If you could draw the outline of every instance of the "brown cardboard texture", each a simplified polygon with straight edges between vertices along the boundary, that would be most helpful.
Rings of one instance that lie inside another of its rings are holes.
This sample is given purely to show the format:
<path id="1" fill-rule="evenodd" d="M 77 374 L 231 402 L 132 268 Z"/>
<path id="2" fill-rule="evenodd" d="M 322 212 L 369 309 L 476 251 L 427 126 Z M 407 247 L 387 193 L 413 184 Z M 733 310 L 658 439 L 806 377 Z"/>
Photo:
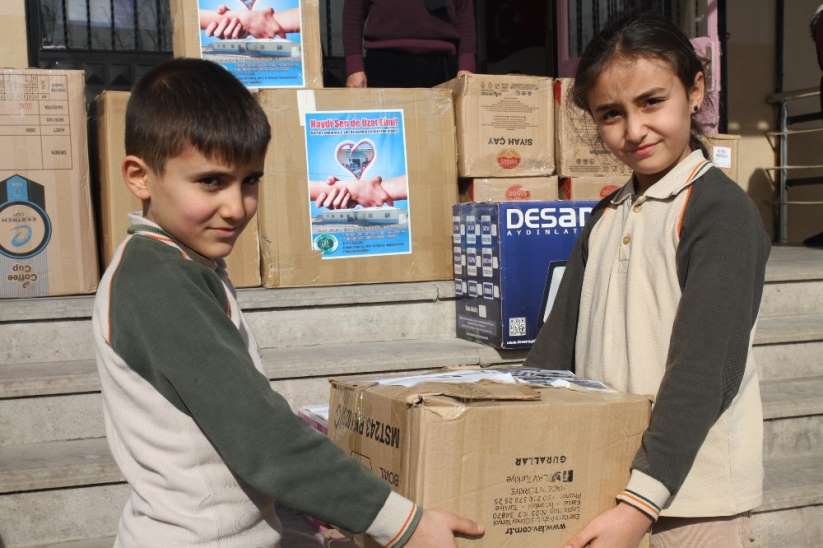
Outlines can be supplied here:
<path id="1" fill-rule="evenodd" d="M 556 176 L 542 177 L 496 178 L 481 178 L 461 181 L 460 188 L 460 202 L 491 201 L 554 200 L 558 199 L 558 180 Z"/>
<path id="2" fill-rule="evenodd" d="M 555 107 L 557 172 L 559 176 L 602 176 L 629 175 L 631 172 L 629 168 L 606 150 L 599 138 L 597 128 L 590 115 L 575 106 L 569 94 L 575 80 L 567 78 L 554 79 L 554 99 Z"/>
<path id="3" fill-rule="evenodd" d="M 454 94 L 458 141 L 458 169 L 461 177 L 506 177 L 551 175 L 555 172 L 554 142 L 553 138 L 554 124 L 551 84 L 551 79 L 531 76 L 465 74 L 441 85 L 452 90 Z"/>
<path id="4" fill-rule="evenodd" d="M 0 148 L 0 297 L 24 297 L 94 292 L 99 278 L 90 192 L 83 71 L 8 69 L 0 71 Z"/>
<path id="5" fill-rule="evenodd" d="M 451 207 L 457 200 L 454 117 L 450 91 L 442 89 L 368 89 L 261 90 L 259 98 L 273 130 L 265 166 L 259 213 L 264 286 L 270 287 L 440 280 L 452 279 Z M 411 253 L 353 258 L 324 259 L 312 245 L 308 184 L 305 131 L 301 124 L 305 111 L 358 111 L 362 110 L 402 110 L 404 118 L 411 242 Z"/>
<path id="6" fill-rule="evenodd" d="M 633 395 L 515 385 L 482 381 L 476 384 L 452 384 L 433 382 L 411 387 L 385 385 L 354 380 L 332 380 L 329 438 L 404 495 L 426 508 L 452 511 L 483 523 L 487 532 L 480 541 L 458 540 L 459 547 L 518 548 L 558 546 L 582 529 L 592 519 L 615 504 L 615 496 L 626 486 L 632 461 L 648 423 L 651 402 L 646 398 Z"/>
<path id="7" fill-rule="evenodd" d="M 323 88 L 323 63 L 320 30 L 320 19 L 319 0 L 300 0 L 301 29 L 301 41 L 303 61 L 304 88 Z M 173 51 L 175 57 L 184 57 L 201 58 L 202 54 L 200 41 L 199 0 L 170 0 L 170 6 L 173 28 Z M 246 10 L 240 2 L 228 3 L 231 10 Z"/>
<path id="8" fill-rule="evenodd" d="M 100 243 L 100 250 L 105 266 L 109 263 L 114 252 L 126 234 L 128 226 L 128 213 L 141 210 L 141 202 L 130 193 L 122 179 L 121 167 L 125 154 L 125 114 L 129 96 L 128 92 L 106 91 L 97 97 L 98 165 L 99 165 L 100 207 L 99 215 L 101 232 Z M 237 287 L 252 287 L 261 285 L 257 222 L 254 218 L 247 226 L 236 242 L 233 251 L 226 259 L 228 272 L 233 284 Z"/>
<path id="9" fill-rule="evenodd" d="M 715 166 L 719 168 L 730 178 L 739 184 L 739 149 L 740 135 L 724 134 L 705 135 L 704 140 L 707 146 L 709 154 L 709 158 Z"/>
<path id="10" fill-rule="evenodd" d="M 27 30 L 25 6 L 25 0 L 4 0 L 0 5 L 0 24 L 3 30 L 0 40 L 0 68 L 28 68 Z"/>
<path id="11" fill-rule="evenodd" d="M 609 177 L 560 177 L 559 190 L 561 200 L 601 200 L 613 192 L 626 184 L 630 176 L 620 175 Z"/>

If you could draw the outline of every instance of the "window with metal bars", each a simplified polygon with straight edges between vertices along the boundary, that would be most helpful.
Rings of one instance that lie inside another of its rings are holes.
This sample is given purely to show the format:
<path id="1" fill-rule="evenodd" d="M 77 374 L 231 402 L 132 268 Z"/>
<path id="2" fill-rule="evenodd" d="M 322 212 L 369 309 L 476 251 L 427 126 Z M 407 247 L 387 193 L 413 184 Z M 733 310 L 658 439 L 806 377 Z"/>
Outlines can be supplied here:
<path id="1" fill-rule="evenodd" d="M 678 24 L 682 24 L 683 6 L 683 0 L 570 0 L 568 12 L 568 46 L 570 57 L 579 57 L 589 42 L 606 24 L 609 20 L 627 11 L 646 10 L 654 12 Z"/>
<path id="2" fill-rule="evenodd" d="M 168 0 L 26 0 L 30 65 L 45 68 L 81 68 L 86 70 L 87 94 L 89 98 L 105 89 L 129 89 L 147 70 L 172 56 L 171 22 Z"/>

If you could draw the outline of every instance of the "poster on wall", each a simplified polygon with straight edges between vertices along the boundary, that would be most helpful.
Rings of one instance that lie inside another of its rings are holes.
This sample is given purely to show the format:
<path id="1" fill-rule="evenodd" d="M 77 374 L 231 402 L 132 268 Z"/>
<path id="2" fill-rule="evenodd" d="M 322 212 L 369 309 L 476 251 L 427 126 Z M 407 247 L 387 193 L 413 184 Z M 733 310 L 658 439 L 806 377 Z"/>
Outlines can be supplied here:
<path id="1" fill-rule="evenodd" d="M 412 248 L 404 118 L 403 110 L 361 110 L 363 111 L 309 112 L 305 113 L 305 132 L 312 248 L 320 252 L 323 259 L 335 259 L 412 253 Z"/>
<path id="2" fill-rule="evenodd" d="M 198 0 L 199 16 L 201 57 L 219 64 L 231 72 L 247 87 L 256 89 L 271 88 L 303 87 L 305 79 L 302 36 L 301 31 L 301 9 L 300 0 Z"/>

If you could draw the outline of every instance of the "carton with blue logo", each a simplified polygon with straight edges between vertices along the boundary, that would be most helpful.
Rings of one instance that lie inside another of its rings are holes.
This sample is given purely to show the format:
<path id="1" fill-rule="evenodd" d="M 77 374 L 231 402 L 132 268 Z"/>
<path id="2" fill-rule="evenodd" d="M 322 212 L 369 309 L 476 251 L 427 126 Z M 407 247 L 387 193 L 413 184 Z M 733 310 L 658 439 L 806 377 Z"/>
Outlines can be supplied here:
<path id="1" fill-rule="evenodd" d="M 0 297 L 26 297 L 94 292 L 98 279 L 97 258 L 90 192 L 86 134 L 86 114 L 84 94 L 84 73 L 80 71 L 25 69 L 0 69 Z"/>
<path id="2" fill-rule="evenodd" d="M 575 241 L 582 231 L 596 202 L 586 201 L 526 201 L 522 202 L 464 203 L 455 205 L 453 209 L 453 237 L 455 260 L 460 257 L 462 267 L 455 266 L 456 310 L 457 333 L 459 337 L 505 349 L 528 349 L 533 343 L 552 306 L 567 260 Z"/>

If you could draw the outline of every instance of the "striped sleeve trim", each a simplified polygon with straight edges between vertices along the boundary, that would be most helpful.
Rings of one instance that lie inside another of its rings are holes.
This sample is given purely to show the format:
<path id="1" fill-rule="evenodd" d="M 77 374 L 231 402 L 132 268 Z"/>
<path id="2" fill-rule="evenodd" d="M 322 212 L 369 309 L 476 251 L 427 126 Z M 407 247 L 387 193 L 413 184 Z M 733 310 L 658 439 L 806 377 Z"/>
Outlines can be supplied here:
<path id="1" fill-rule="evenodd" d="M 637 469 L 633 469 L 631 473 L 630 479 L 624 490 L 617 497 L 617 499 L 631 505 L 656 520 L 659 515 L 662 508 L 666 507 L 671 497 L 671 492 L 667 489 L 663 483 L 651 476 Z"/>
<path id="2" fill-rule="evenodd" d="M 400 548 L 406 544 L 416 528 L 423 511 L 411 501 L 392 491 L 378 514 L 366 532 L 370 536 L 379 544 L 387 548 Z"/>
<path id="3" fill-rule="evenodd" d="M 625 490 L 617 495 L 616 499 L 629 505 L 649 516 L 652 520 L 657 521 L 661 510 L 652 502 L 638 494 L 628 490 Z"/>

